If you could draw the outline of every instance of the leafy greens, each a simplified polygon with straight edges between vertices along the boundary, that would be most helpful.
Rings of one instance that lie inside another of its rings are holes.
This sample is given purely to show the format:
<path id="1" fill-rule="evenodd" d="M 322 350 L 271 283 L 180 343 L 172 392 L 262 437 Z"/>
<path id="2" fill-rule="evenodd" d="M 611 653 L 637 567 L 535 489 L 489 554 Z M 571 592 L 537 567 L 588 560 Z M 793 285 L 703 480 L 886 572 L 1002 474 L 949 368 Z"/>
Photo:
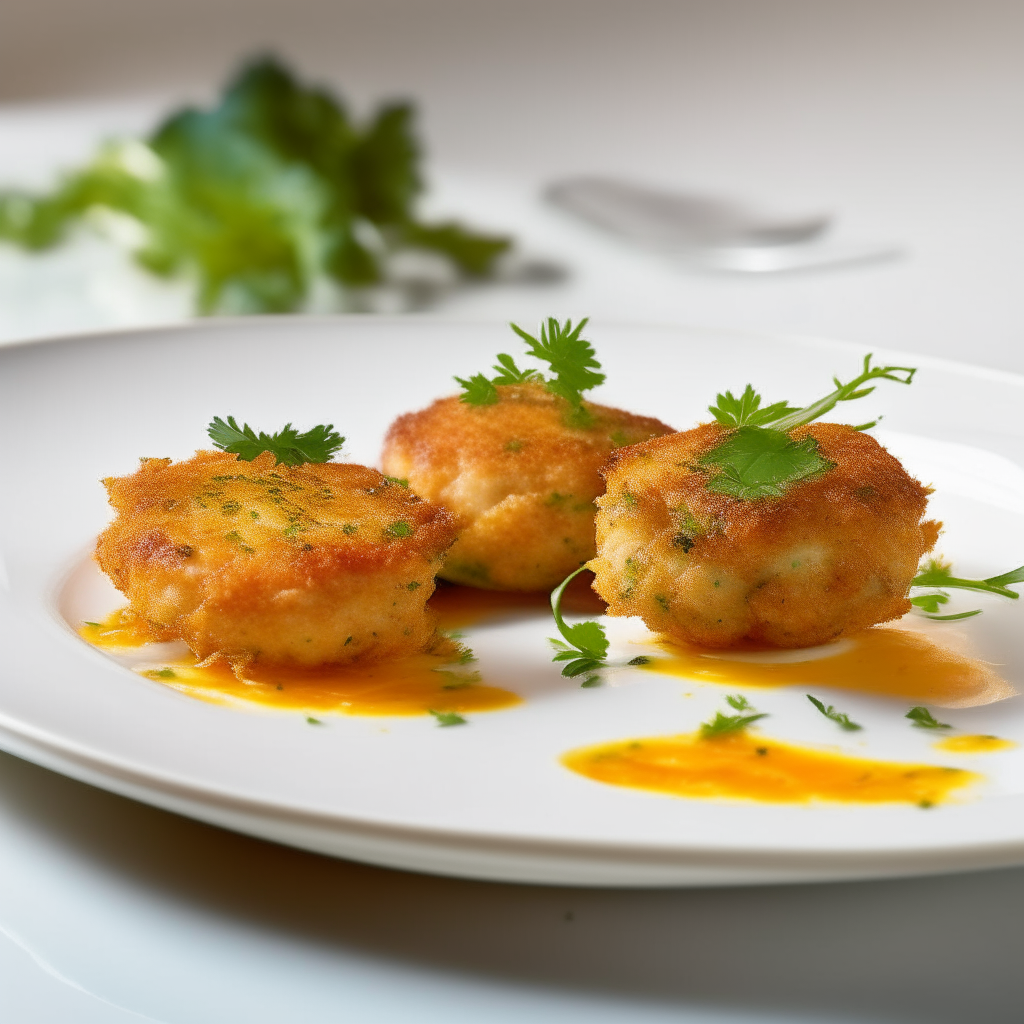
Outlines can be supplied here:
<path id="1" fill-rule="evenodd" d="M 289 424 L 275 434 L 257 433 L 246 423 L 240 428 L 233 416 L 228 416 L 226 421 L 215 416 L 208 428 L 208 435 L 216 448 L 237 455 L 245 461 L 251 461 L 264 452 L 274 455 L 277 464 L 282 464 L 292 467 L 308 463 L 327 463 L 343 446 L 345 439 L 334 431 L 333 424 L 319 425 L 301 434 Z"/>
<path id="2" fill-rule="evenodd" d="M 564 593 L 570 582 L 585 570 L 585 565 L 568 576 L 552 593 L 550 598 L 553 617 L 557 628 L 563 639 L 549 638 L 549 642 L 556 652 L 552 658 L 554 662 L 567 662 L 560 673 L 565 677 L 572 678 L 582 675 L 588 676 L 583 685 L 594 685 L 597 680 L 596 672 L 608 666 L 606 660 L 609 644 L 604 627 L 595 621 L 586 621 L 570 625 L 565 622 L 561 610 L 561 604 Z"/>
<path id="3" fill-rule="evenodd" d="M 245 67 L 210 110 L 186 109 L 168 118 L 148 140 L 107 145 L 89 166 L 66 177 L 53 193 L 39 198 L 17 190 L 0 193 L 0 238 L 32 250 L 44 249 L 61 242 L 72 225 L 98 209 L 130 218 L 145 239 L 134 255 L 145 268 L 161 276 L 186 275 L 196 280 L 198 311 L 244 313 L 285 312 L 300 309 L 317 280 L 325 279 L 343 286 L 368 286 L 384 280 L 389 255 L 410 247 L 438 252 L 466 276 L 485 276 L 510 242 L 504 238 L 471 232 L 454 222 L 427 224 L 418 219 L 413 208 L 422 188 L 419 145 L 413 134 L 413 107 L 403 103 L 383 105 L 365 125 L 356 123 L 337 99 L 324 90 L 303 86 L 274 58 L 262 58 Z"/>
<path id="4" fill-rule="evenodd" d="M 541 326 L 539 337 L 532 336 L 514 323 L 509 326 L 526 342 L 528 355 L 550 366 L 554 376 L 546 377 L 537 369 L 520 369 L 511 355 L 501 352 L 494 367 L 497 375 L 489 379 L 481 372 L 467 379 L 454 377 L 464 390 L 460 401 L 477 406 L 494 404 L 500 399 L 495 385 L 535 382 L 543 384 L 549 392 L 564 399 L 570 406 L 570 421 L 576 426 L 587 426 L 591 419 L 583 403 L 583 392 L 600 385 L 605 380 L 592 345 L 580 335 L 590 318 L 583 318 L 576 326 L 568 318 L 563 325 L 554 317 Z"/>
<path id="5" fill-rule="evenodd" d="M 789 431 L 819 418 L 840 403 L 864 397 L 874 391 L 874 385 L 865 387 L 870 381 L 884 379 L 910 385 L 916 370 L 908 367 L 870 365 L 872 356 L 865 357 L 861 374 L 845 384 L 833 377 L 835 389 L 823 398 L 801 409 L 782 401 L 762 407 L 763 398 L 748 384 L 738 398 L 729 391 L 716 395 L 716 403 L 708 408 L 717 422 L 734 430 L 725 440 L 698 460 L 697 468 L 718 470 L 708 480 L 708 490 L 744 500 L 782 496 L 793 484 L 819 476 L 835 466 L 819 455 L 817 443 L 812 436 L 796 440 L 789 436 Z M 875 426 L 875 421 L 854 428 L 860 430 Z"/>

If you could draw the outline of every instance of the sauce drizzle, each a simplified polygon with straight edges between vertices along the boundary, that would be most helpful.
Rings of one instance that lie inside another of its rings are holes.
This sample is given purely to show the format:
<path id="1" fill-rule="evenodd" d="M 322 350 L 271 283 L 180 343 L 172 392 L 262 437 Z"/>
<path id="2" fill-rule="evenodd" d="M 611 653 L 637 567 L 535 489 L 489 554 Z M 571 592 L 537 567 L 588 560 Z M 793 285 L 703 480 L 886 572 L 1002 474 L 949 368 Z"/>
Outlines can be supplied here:
<path id="1" fill-rule="evenodd" d="M 906 803 L 928 808 L 944 801 L 955 791 L 981 779 L 979 775 L 957 768 L 866 759 L 784 743 L 743 732 L 706 739 L 698 733 L 615 742 L 575 749 L 560 759 L 567 768 L 590 779 L 612 785 L 689 798 L 743 800 L 785 804 L 803 804 L 820 802 L 856 804 Z"/>

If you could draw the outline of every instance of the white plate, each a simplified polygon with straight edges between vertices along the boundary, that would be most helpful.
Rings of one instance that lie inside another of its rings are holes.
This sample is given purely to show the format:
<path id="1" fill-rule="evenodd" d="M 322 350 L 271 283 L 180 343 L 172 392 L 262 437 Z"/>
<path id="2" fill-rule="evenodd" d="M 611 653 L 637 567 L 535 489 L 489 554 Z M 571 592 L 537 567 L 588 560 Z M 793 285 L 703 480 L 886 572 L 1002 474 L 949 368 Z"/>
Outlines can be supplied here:
<path id="1" fill-rule="evenodd" d="M 550 664 L 543 617 L 475 628 L 469 635 L 486 679 L 524 695 L 522 706 L 473 716 L 469 726 L 443 730 L 426 718 L 330 717 L 325 728 L 311 728 L 299 714 L 241 710 L 199 702 L 137 675 L 79 640 L 71 625 L 109 599 L 84 556 L 109 515 L 99 477 L 132 471 L 140 455 L 186 457 L 205 442 L 204 427 L 213 414 L 231 414 L 262 426 L 330 421 L 348 436 L 347 457 L 372 464 L 389 420 L 451 390 L 451 374 L 481 369 L 515 340 L 506 327 L 425 320 L 264 318 L 96 336 L 16 347 L 0 352 L 0 423 L 5 439 L 6 497 L 0 505 L 0 546 L 5 572 L 0 592 L 0 744 L 12 752 L 90 783 L 223 826 L 338 856 L 431 872 L 515 881 L 623 885 L 720 884 L 900 875 L 1024 862 L 1024 708 L 1020 699 L 942 714 L 957 726 L 1021 741 L 1020 749 L 983 758 L 940 755 L 902 717 L 908 702 L 842 693 L 842 707 L 867 727 L 851 739 L 816 714 L 798 689 L 759 691 L 758 708 L 771 713 L 770 735 L 872 756 L 969 766 L 989 780 L 971 800 L 926 811 L 914 807 L 786 806 L 693 801 L 600 785 L 561 768 L 557 757 L 570 748 L 600 741 L 687 731 L 722 704 L 723 688 L 625 669 L 601 689 L 580 689 Z M 1024 450 L 1018 416 L 1024 381 L 1011 375 L 916 359 L 922 370 L 911 389 L 885 384 L 858 409 L 859 421 L 886 411 L 886 444 L 937 490 L 933 510 L 948 523 L 942 547 L 964 573 L 987 575 L 1024 562 L 1024 472 L 1007 456 Z M 833 373 L 853 374 L 863 352 L 843 344 L 679 329 L 595 324 L 591 332 L 610 381 L 595 397 L 686 427 L 698 419 L 717 389 L 753 382 L 773 399 L 809 400 L 823 392 Z M 992 599 L 984 615 L 959 625 L 1011 681 L 1024 685 L 1024 607 Z M 631 623 L 614 622 L 613 636 L 628 641 Z"/>

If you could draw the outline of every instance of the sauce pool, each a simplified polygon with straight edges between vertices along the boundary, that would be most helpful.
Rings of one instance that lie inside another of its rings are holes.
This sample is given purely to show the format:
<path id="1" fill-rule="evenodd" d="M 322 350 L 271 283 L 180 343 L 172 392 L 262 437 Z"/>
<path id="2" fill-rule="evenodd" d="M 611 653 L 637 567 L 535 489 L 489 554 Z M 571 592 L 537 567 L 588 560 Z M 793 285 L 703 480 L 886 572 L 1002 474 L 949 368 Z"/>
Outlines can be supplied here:
<path id="1" fill-rule="evenodd" d="M 873 627 L 833 645 L 808 651 L 732 652 L 702 650 L 664 641 L 659 644 L 666 657 L 653 657 L 642 667 L 647 670 L 733 686 L 825 686 L 898 697 L 940 707 L 954 708 L 977 706 L 1012 697 L 1017 691 L 989 665 L 956 649 L 954 635 L 950 633 L 948 644 L 939 643 L 924 632 L 907 628 Z"/>
<path id="2" fill-rule="evenodd" d="M 901 803 L 930 807 L 948 799 L 951 793 L 979 780 L 980 776 L 961 769 L 859 758 L 803 747 L 751 735 L 745 732 L 705 739 L 698 733 L 615 742 L 580 748 L 563 755 L 562 762 L 569 769 L 597 782 L 688 798 L 749 800 L 769 803 L 802 804 L 819 802 L 868 804 Z"/>
<path id="3" fill-rule="evenodd" d="M 220 704 L 246 702 L 281 710 L 358 715 L 395 716 L 424 715 L 434 712 L 469 712 L 497 710 L 520 704 L 522 699 L 510 691 L 486 685 L 470 667 L 454 665 L 450 654 L 423 654 L 363 665 L 321 666 L 313 669 L 252 665 L 235 672 L 228 664 L 199 665 L 192 659 L 175 660 L 160 666 L 136 670 L 145 676 L 199 699 Z M 92 645 L 112 651 L 143 647 L 151 640 L 136 628 L 122 608 L 100 623 L 85 623 L 78 632 Z"/>

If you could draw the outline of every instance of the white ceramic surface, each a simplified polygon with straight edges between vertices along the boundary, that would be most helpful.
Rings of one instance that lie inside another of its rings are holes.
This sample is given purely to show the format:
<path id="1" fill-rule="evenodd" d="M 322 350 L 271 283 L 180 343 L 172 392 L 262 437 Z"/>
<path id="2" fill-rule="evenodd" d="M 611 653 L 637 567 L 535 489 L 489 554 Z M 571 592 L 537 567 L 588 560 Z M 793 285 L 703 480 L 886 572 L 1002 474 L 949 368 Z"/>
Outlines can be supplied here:
<path id="1" fill-rule="evenodd" d="M 0 355 L 0 424 L 18 443 L 8 453 L 8 477 L 19 489 L 0 509 L 0 549 L 8 578 L 0 597 L 0 637 L 6 657 L 0 685 L 0 744 L 10 751 L 85 781 L 214 823 L 313 850 L 389 865 L 471 877 L 575 884 L 718 884 L 896 875 L 1024 862 L 1024 749 L 979 759 L 938 754 L 902 717 L 907 703 L 842 693 L 842 706 L 868 727 L 851 741 L 810 709 L 801 690 L 758 691 L 757 706 L 771 714 L 765 734 L 873 755 L 971 766 L 989 778 L 973 799 L 925 813 L 913 807 L 785 807 L 691 801 L 602 786 L 560 768 L 557 755 L 584 743 L 689 730 L 723 703 L 723 689 L 624 669 L 600 689 L 584 690 L 560 678 L 548 659 L 544 618 L 473 629 L 468 633 L 486 679 L 523 694 L 523 706 L 474 716 L 467 727 L 443 730 L 423 718 L 329 717 L 327 729 L 312 729 L 300 715 L 239 710 L 195 701 L 135 674 L 81 642 L 70 626 L 109 601 L 82 555 L 108 518 L 100 476 L 130 471 L 140 455 L 186 456 L 203 444 L 206 421 L 229 413 L 262 425 L 332 421 L 348 436 L 347 458 L 373 463 L 389 419 L 450 390 L 451 373 L 480 370 L 514 339 L 506 327 L 429 320 L 265 318 L 116 334 L 5 349 Z M 1019 448 L 1022 428 L 1015 418 L 1023 381 L 1010 375 L 917 359 L 922 371 L 912 388 L 886 385 L 857 409 L 859 420 L 885 411 L 886 444 L 937 489 L 934 510 L 948 525 L 941 547 L 964 573 L 987 575 L 1024 562 L 1024 473 L 1004 455 Z M 753 382 L 771 396 L 810 401 L 835 374 L 855 371 L 862 353 L 851 345 L 596 322 L 591 333 L 610 380 L 594 397 L 687 426 L 720 388 Z M 1006 677 L 1024 686 L 1024 661 L 1018 640 L 1024 608 L 991 600 L 984 615 L 953 627 L 970 632 L 982 656 L 1005 665 Z M 996 705 L 944 713 L 956 726 L 1024 741 L 1024 712 L 1016 699 Z M 619 653 L 644 632 L 617 621 L 612 631 Z"/>

